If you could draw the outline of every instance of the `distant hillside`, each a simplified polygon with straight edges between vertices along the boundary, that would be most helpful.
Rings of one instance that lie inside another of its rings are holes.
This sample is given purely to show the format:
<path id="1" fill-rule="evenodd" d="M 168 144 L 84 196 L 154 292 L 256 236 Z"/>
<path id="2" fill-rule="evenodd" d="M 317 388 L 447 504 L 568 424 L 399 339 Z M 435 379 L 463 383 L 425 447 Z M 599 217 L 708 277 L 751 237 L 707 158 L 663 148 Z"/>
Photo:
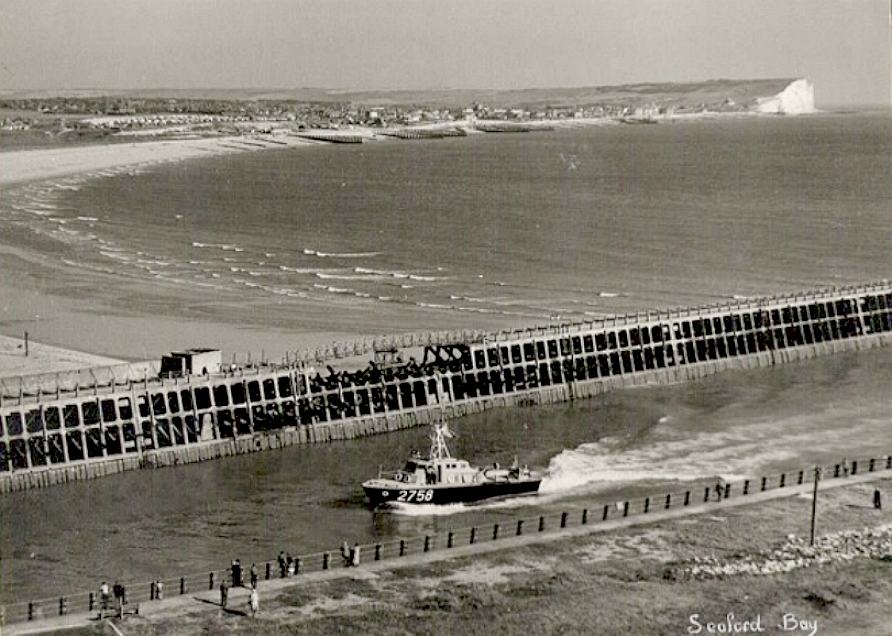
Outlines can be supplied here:
<path id="1" fill-rule="evenodd" d="M 11 98 L 46 98 L 59 96 L 88 97 L 108 96 L 112 97 L 147 98 L 207 99 L 240 101 L 271 100 L 387 106 L 392 105 L 410 106 L 453 107 L 466 106 L 474 102 L 505 107 L 541 108 L 547 106 L 557 107 L 590 104 L 617 104 L 632 105 L 657 103 L 662 105 L 695 106 L 702 104 L 719 104 L 729 100 L 740 106 L 751 106 L 760 98 L 772 96 L 784 90 L 795 79 L 728 80 L 723 79 L 692 83 L 648 83 L 613 86 L 503 90 L 468 89 L 396 90 L 347 91 L 318 88 L 272 89 L 151 89 L 115 91 L 90 90 L 38 91 L 0 91 L 0 96 Z"/>

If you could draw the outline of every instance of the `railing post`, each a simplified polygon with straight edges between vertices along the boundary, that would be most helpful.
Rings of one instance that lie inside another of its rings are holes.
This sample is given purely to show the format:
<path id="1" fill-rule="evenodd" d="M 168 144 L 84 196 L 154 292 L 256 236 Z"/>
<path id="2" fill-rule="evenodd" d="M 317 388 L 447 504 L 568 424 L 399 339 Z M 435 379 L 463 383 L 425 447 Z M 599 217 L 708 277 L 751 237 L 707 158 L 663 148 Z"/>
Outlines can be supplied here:
<path id="1" fill-rule="evenodd" d="M 59 602 L 59 615 L 62 616 L 66 615 L 68 612 L 68 604 L 67 600 L 65 596 L 61 596 Z"/>
<path id="2" fill-rule="evenodd" d="M 765 491 L 766 489 L 767 481 L 767 477 L 762 477 L 761 482 L 761 491 Z"/>
<path id="3" fill-rule="evenodd" d="M 785 473 L 783 473 L 780 475 L 779 486 L 781 488 L 785 487 Z"/>
<path id="4" fill-rule="evenodd" d="M 627 517 L 628 516 L 629 508 L 629 502 L 625 500 L 623 507 L 623 517 Z"/>
<path id="5" fill-rule="evenodd" d="M 797 483 L 798 485 L 802 485 L 804 481 L 804 470 L 800 470 L 798 473 Z"/>
<path id="6" fill-rule="evenodd" d="M 454 533 L 453 531 L 449 531 L 447 537 L 447 549 L 449 549 L 453 547 L 454 539 Z"/>
<path id="7" fill-rule="evenodd" d="M 858 467 L 858 463 L 855 459 L 852 463 L 852 469 L 850 474 L 853 476 L 857 474 Z"/>
<path id="8" fill-rule="evenodd" d="M 869 461 L 869 472 L 873 472 L 875 469 L 875 459 L 873 458 L 872 457 Z"/>
<path id="9" fill-rule="evenodd" d="M 95 595 L 94 591 L 89 593 L 88 602 L 88 611 L 92 612 L 94 610 L 95 602 Z M 152 593 L 152 598 L 153 600 L 154 596 Z"/>
<path id="10" fill-rule="evenodd" d="M 650 498 L 646 497 L 644 501 L 644 506 L 643 511 L 646 515 L 649 511 L 650 503 Z"/>
<path id="11" fill-rule="evenodd" d="M 708 503 L 710 499 L 710 494 L 711 490 L 709 487 L 705 487 L 704 496 L 704 503 Z"/>
<path id="12" fill-rule="evenodd" d="M 375 545 L 374 559 L 375 561 L 379 561 L 381 557 L 381 545 L 380 543 Z"/>
<path id="13" fill-rule="evenodd" d="M 892 469 L 892 455 L 888 455 L 886 461 L 886 469 Z"/>
<path id="14" fill-rule="evenodd" d="M 837 479 L 840 475 L 840 466 L 839 464 L 835 464 L 834 469 L 834 473 L 833 477 Z"/>
<path id="15" fill-rule="evenodd" d="M 545 528 L 545 519 L 544 515 L 539 517 L 538 530 L 539 532 L 543 532 Z"/>
<path id="16" fill-rule="evenodd" d="M 426 535 L 424 539 L 424 546 L 423 551 L 425 552 L 429 552 L 430 548 L 430 536 Z"/>
<path id="17" fill-rule="evenodd" d="M 214 572 L 210 572 L 209 577 L 209 590 L 214 590 L 216 586 L 215 583 L 215 574 Z"/>
<path id="18" fill-rule="evenodd" d="M 582 512 L 581 520 L 581 524 L 586 526 L 588 519 L 588 509 L 584 508 Z"/>
<path id="19" fill-rule="evenodd" d="M 469 543 L 474 545 L 476 538 L 476 527 L 472 527 L 470 531 Z"/>
<path id="20" fill-rule="evenodd" d="M 156 583 L 157 582 L 154 581 L 150 582 L 150 600 L 155 600 L 157 595 L 156 590 Z"/>
<path id="21" fill-rule="evenodd" d="M 724 492 L 724 498 L 726 499 L 730 497 L 731 489 L 731 484 L 729 483 L 725 485 Z"/>
<path id="22" fill-rule="evenodd" d="M 272 567 L 270 562 L 266 562 L 265 573 L 265 579 L 268 580 L 271 578 Z"/>
<path id="23" fill-rule="evenodd" d="M 524 521 L 522 519 L 517 521 L 516 531 L 516 535 L 518 536 L 522 535 L 523 531 L 523 525 Z"/>
<path id="24" fill-rule="evenodd" d="M 744 481 L 743 491 L 743 495 L 748 495 L 749 491 L 750 480 L 748 479 Z"/>
<path id="25" fill-rule="evenodd" d="M 29 601 L 28 606 L 27 620 L 32 622 L 34 615 L 34 603 Z"/>
<path id="26" fill-rule="evenodd" d="M 184 577 L 180 577 L 180 593 L 181 595 L 186 593 L 187 591 L 186 578 Z"/>
<path id="27" fill-rule="evenodd" d="M 568 513 L 566 512 L 562 512 L 561 515 L 560 528 L 565 528 L 567 523 L 567 519 Z"/>
<path id="28" fill-rule="evenodd" d="M 669 509 L 671 506 L 671 494 L 667 494 L 665 500 L 664 509 Z"/>
<path id="29" fill-rule="evenodd" d="M 301 567 L 301 558 L 299 557 L 295 557 L 293 561 L 295 567 L 294 571 L 296 575 L 300 573 Z"/>
<path id="30" fill-rule="evenodd" d="M 327 551 L 323 554 L 322 569 L 324 570 L 329 570 L 330 555 Z"/>
<path id="31" fill-rule="evenodd" d="M 499 524 L 495 523 L 493 527 L 492 539 L 497 541 L 499 534 Z"/>
<path id="32" fill-rule="evenodd" d="M 602 520 L 607 520 L 609 512 L 609 505 L 605 505 L 603 509 L 603 513 Z"/>
<path id="33" fill-rule="evenodd" d="M 690 503 L 690 491 L 686 491 L 685 494 L 683 506 L 688 506 Z"/>
<path id="34" fill-rule="evenodd" d="M 400 541 L 399 554 L 400 558 L 401 557 L 405 555 L 405 551 L 406 546 L 405 541 L 406 540 L 402 539 Z"/>

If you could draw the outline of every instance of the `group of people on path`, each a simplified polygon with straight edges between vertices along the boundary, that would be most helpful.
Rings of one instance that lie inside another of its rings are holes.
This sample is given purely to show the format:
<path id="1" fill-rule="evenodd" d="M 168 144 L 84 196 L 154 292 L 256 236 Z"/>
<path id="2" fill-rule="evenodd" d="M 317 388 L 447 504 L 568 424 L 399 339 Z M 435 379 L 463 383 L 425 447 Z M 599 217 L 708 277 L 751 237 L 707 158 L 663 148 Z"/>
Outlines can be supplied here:
<path id="1" fill-rule="evenodd" d="M 256 617 L 259 610 L 259 594 L 257 587 L 259 576 L 259 572 L 255 562 L 249 568 L 250 592 L 248 602 L 249 610 L 252 617 Z M 239 559 L 234 559 L 231 563 L 231 587 L 246 587 L 244 583 L 242 566 Z M 230 586 L 224 577 L 219 587 L 221 608 L 227 609 L 228 598 Z"/>
<path id="2" fill-rule="evenodd" d="M 360 547 L 358 543 L 355 543 L 351 549 L 346 541 L 342 543 L 341 554 L 345 567 L 355 567 L 360 565 Z"/>
<path id="3" fill-rule="evenodd" d="M 106 581 L 102 581 L 99 589 L 100 599 L 100 609 L 99 616 L 100 620 L 103 618 L 105 611 L 111 607 L 111 596 L 113 593 L 116 611 L 119 619 L 123 619 L 124 611 L 124 606 L 127 602 L 126 595 L 126 588 L 116 580 L 110 592 L 109 586 Z"/>

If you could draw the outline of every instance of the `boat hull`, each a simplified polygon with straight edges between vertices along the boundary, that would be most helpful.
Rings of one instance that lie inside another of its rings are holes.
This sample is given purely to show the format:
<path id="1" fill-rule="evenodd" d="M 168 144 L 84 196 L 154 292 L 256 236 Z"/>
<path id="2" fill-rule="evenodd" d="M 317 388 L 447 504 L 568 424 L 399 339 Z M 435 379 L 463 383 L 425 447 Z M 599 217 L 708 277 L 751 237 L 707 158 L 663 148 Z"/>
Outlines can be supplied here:
<path id="1" fill-rule="evenodd" d="M 422 505 L 441 505 L 477 502 L 493 498 L 537 493 L 541 480 L 539 478 L 502 481 L 486 481 L 474 484 L 417 486 L 406 484 L 397 484 L 379 483 L 376 479 L 362 485 L 371 506 L 376 507 L 393 504 Z"/>

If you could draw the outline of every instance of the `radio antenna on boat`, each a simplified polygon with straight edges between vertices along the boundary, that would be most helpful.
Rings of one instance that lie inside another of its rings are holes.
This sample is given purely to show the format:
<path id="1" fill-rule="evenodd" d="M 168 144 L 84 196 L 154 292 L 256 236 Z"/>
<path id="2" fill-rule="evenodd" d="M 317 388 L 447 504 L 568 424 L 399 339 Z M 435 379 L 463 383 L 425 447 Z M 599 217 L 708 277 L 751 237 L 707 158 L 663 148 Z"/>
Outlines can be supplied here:
<path id="1" fill-rule="evenodd" d="M 431 442 L 430 459 L 444 459 L 452 457 L 445 440 L 453 437 L 447 423 L 446 422 L 433 424 L 433 431 L 430 436 Z"/>

